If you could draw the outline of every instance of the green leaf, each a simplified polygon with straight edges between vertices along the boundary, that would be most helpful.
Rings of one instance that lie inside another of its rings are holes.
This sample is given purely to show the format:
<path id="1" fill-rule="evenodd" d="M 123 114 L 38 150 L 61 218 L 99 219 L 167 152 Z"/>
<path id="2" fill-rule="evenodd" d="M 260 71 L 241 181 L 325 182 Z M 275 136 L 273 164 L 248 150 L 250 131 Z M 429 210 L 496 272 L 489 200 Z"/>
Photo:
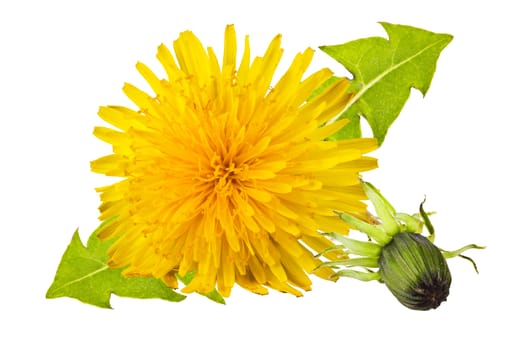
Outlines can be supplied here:
<path id="1" fill-rule="evenodd" d="M 332 135 L 327 138 L 328 141 L 347 139 L 359 138 L 363 135 L 361 134 L 360 119 L 357 114 L 351 114 L 347 113 L 343 118 L 349 119 L 349 123 Z M 333 76 L 328 79 L 316 89 L 313 92 L 309 97 L 308 100 L 312 99 L 328 87 L 333 83 L 340 79 L 339 77 Z"/>
<path id="2" fill-rule="evenodd" d="M 389 40 L 379 37 L 373 37 L 352 41 L 342 45 L 324 46 L 319 48 L 346 67 L 354 76 L 350 90 L 356 94 L 338 118 L 349 118 L 353 124 L 351 129 L 346 133 L 342 130 L 330 138 L 335 139 L 341 139 L 358 136 L 359 126 L 359 116 L 364 116 L 367 120 L 380 145 L 384 140 L 388 129 L 398 116 L 410 94 L 410 88 L 415 88 L 421 91 L 424 96 L 429 88 L 435 71 L 438 58 L 441 52 L 452 40 L 452 36 L 447 34 L 438 34 L 410 26 L 381 23 L 389 36 Z"/>
<path id="3" fill-rule="evenodd" d="M 308 97 L 308 101 L 312 99 L 316 96 L 323 91 L 332 84 L 339 80 L 341 78 L 334 76 L 333 76 L 329 78 L 312 92 L 312 94 Z"/>
<path id="4" fill-rule="evenodd" d="M 201 293 L 197 293 L 199 294 L 206 297 L 211 300 L 218 303 L 225 305 L 226 304 L 224 299 L 220 293 L 215 289 L 210 292 L 206 294 Z M 186 285 L 190 283 L 194 277 L 195 271 L 191 271 L 183 276 L 176 275 L 179 280 Z"/>
<path id="5" fill-rule="evenodd" d="M 361 129 L 360 118 L 357 113 L 353 113 L 351 109 L 355 109 L 354 105 L 344 114 L 343 118 L 348 119 L 349 123 L 347 124 L 332 135 L 327 138 L 328 141 L 333 141 L 360 138 L 362 137 L 362 133 Z"/>
<path id="6" fill-rule="evenodd" d="M 126 278 L 121 274 L 122 268 L 112 269 L 107 264 L 108 259 L 107 250 L 113 242 L 109 241 L 103 242 L 97 237 L 95 232 L 89 237 L 86 248 L 82 243 L 77 230 L 74 234 L 71 241 L 62 258 L 56 273 L 54 281 L 47 292 L 46 298 L 69 297 L 74 298 L 89 304 L 104 308 L 111 308 L 110 301 L 111 293 L 124 297 L 143 298 L 158 298 L 174 302 L 182 301 L 186 298 L 165 285 L 161 280 L 149 277 L 134 277 Z"/>

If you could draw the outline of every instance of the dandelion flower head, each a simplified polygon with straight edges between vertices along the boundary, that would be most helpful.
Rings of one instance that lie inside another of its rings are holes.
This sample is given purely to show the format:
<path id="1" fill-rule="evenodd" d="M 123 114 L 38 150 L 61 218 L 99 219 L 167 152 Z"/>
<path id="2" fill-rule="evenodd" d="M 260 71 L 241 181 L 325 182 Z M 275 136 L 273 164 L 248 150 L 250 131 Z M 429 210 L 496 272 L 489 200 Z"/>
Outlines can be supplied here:
<path id="1" fill-rule="evenodd" d="M 98 232 L 101 239 L 117 238 L 109 251 L 110 267 L 124 267 L 124 276 L 151 276 L 161 279 L 170 287 L 178 288 L 177 277 L 194 271 L 194 279 L 181 291 L 207 293 L 216 288 L 226 298 L 236 284 L 256 293 L 267 294 L 267 287 L 300 296 L 302 290 L 311 290 L 309 274 L 322 262 L 314 255 L 333 244 L 319 232 L 348 233 L 349 226 L 333 213 L 346 212 L 358 217 L 366 216 L 365 195 L 360 184 L 360 172 L 376 168 L 376 160 L 364 155 L 376 148 L 376 140 L 363 138 L 343 141 L 325 141 L 328 137 L 344 126 L 347 120 L 326 123 L 342 111 L 350 99 L 347 80 L 341 78 L 310 100 L 312 93 L 333 74 L 328 68 L 302 78 L 314 55 L 310 48 L 297 55 L 284 75 L 271 87 L 273 76 L 282 55 L 281 35 L 274 37 L 263 56 L 251 59 L 249 40 L 246 36 L 241 61 L 237 63 L 236 29 L 230 24 L 225 31 L 223 58 L 221 63 L 210 47 L 206 49 L 191 31 L 182 32 L 173 44 L 174 54 L 163 44 L 158 49 L 157 58 L 168 76 L 162 80 L 141 62 L 136 66 L 154 92 L 148 94 L 127 83 L 122 89 L 138 108 L 110 106 L 100 108 L 99 116 L 116 128 L 96 127 L 94 132 L 97 137 L 112 145 L 112 153 L 91 162 L 93 172 L 115 177 L 120 181 L 98 189 L 102 203 L 100 220 L 112 219 Z M 328 280 L 334 271 L 327 267 L 312 272 Z"/>

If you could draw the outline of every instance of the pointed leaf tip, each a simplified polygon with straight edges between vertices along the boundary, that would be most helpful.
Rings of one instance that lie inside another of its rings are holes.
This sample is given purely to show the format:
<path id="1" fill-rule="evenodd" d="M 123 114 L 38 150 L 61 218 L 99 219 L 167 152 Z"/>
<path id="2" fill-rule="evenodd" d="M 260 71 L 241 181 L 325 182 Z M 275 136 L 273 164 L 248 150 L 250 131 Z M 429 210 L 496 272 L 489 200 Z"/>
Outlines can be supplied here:
<path id="1" fill-rule="evenodd" d="M 111 294 L 125 297 L 142 298 L 158 298 L 175 302 L 184 300 L 185 296 L 177 293 L 167 286 L 160 280 L 150 277 L 134 277 L 126 278 L 121 274 L 122 268 L 116 269 L 109 268 L 107 251 L 113 241 L 100 241 L 94 232 L 90 237 L 86 248 L 83 244 L 77 230 L 73 235 L 71 241 L 63 255 L 52 284 L 46 294 L 46 298 L 71 297 L 86 303 L 103 308 L 111 308 L 110 299 Z"/>
<path id="2" fill-rule="evenodd" d="M 451 41 L 453 37 L 448 34 L 438 34 L 426 30 L 404 25 L 391 24 L 386 22 L 380 22 L 390 38 L 374 37 L 356 40 L 341 45 L 321 46 L 320 49 L 335 59 L 353 74 L 351 89 L 356 94 L 337 119 L 342 117 L 356 120 L 361 116 L 365 116 L 380 146 L 384 140 L 388 130 L 399 114 L 408 98 L 412 87 L 418 89 L 424 96 L 429 89 L 440 53 Z M 343 139 L 345 135 L 340 135 L 339 139 Z"/>

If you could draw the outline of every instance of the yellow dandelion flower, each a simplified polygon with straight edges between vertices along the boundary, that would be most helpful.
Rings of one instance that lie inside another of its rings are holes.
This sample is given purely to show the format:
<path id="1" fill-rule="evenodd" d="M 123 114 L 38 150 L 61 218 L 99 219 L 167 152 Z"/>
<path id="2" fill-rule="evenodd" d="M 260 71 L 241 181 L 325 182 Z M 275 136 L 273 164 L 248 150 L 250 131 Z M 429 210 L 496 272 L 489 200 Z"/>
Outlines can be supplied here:
<path id="1" fill-rule="evenodd" d="M 306 99 L 333 74 L 329 69 L 323 69 L 303 79 L 304 74 L 313 56 L 313 49 L 308 49 L 296 56 L 288 70 L 271 89 L 270 84 L 282 54 L 280 34 L 273 39 L 264 55 L 251 61 L 249 40 L 246 36 L 241 62 L 236 64 L 236 37 L 234 26 L 226 27 L 224 55 L 221 65 L 211 47 L 206 49 L 191 31 L 183 32 L 173 44 L 176 60 L 166 46 L 159 46 L 157 56 L 167 75 L 167 79 L 160 79 L 144 64 L 138 63 L 137 68 L 153 90 L 155 98 L 129 84 L 124 85 L 124 92 L 138 107 L 137 111 L 117 106 L 101 107 L 99 116 L 119 130 L 97 126 L 93 134 L 112 145 L 113 153 L 92 162 L 92 171 L 121 178 L 119 182 L 98 189 L 102 201 L 100 221 L 116 217 L 98 233 L 101 239 L 118 237 L 109 252 L 111 267 L 125 267 L 125 276 L 154 276 L 175 289 L 178 285 L 176 278 L 195 270 L 194 278 L 182 291 L 208 293 L 216 287 L 224 297 L 228 297 L 235 283 L 253 292 L 266 295 L 268 287 L 300 296 L 298 288 L 310 291 L 311 281 L 307 275 L 321 263 L 314 254 L 332 245 L 331 241 L 319 234 L 320 231 L 347 233 L 348 225 L 337 217 L 334 212 L 347 212 L 357 217 L 365 217 L 366 205 L 360 201 L 366 198 L 359 181 L 359 173 L 376 167 L 376 160 L 363 155 L 377 147 L 374 139 L 361 139 L 333 142 L 323 141 L 346 124 L 345 120 L 326 125 L 329 120 L 340 112 L 352 96 L 346 92 L 348 81 L 341 79 L 311 100 Z M 327 267 L 313 272 L 323 278 L 329 278 L 333 272 Z"/>

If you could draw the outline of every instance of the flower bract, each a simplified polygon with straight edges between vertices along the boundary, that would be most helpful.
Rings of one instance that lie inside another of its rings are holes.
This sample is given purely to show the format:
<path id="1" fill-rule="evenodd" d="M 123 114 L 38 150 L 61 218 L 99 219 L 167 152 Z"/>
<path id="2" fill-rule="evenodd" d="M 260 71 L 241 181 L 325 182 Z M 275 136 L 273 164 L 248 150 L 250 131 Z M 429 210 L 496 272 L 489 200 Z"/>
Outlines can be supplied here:
<path id="1" fill-rule="evenodd" d="M 99 188 L 101 200 L 101 221 L 112 219 L 98 232 L 101 239 L 117 238 L 109 251 L 111 267 L 125 267 L 124 276 L 151 276 L 162 279 L 169 287 L 178 288 L 177 277 L 194 271 L 194 278 L 182 291 L 208 293 L 216 287 L 223 296 L 229 296 L 234 283 L 259 294 L 267 294 L 267 287 L 296 295 L 312 287 L 309 275 L 321 262 L 315 255 L 333 244 L 319 232 L 348 233 L 349 226 L 334 213 L 345 212 L 364 220 L 366 216 L 365 194 L 360 184 L 360 172 L 376 168 L 376 160 L 365 155 L 376 148 L 376 140 L 363 138 L 343 141 L 325 141 L 328 137 L 344 126 L 347 120 L 326 123 L 338 114 L 352 97 L 347 91 L 349 81 L 340 78 L 312 98 L 313 94 L 333 73 L 326 68 L 303 78 L 315 52 L 310 48 L 298 54 L 282 77 L 274 84 L 273 77 L 282 54 L 280 34 L 273 39 L 264 55 L 251 60 L 249 40 L 246 36 L 240 61 L 237 60 L 237 42 L 234 26 L 226 27 L 222 60 L 218 59 L 212 48 L 205 48 L 192 31 L 183 32 L 173 44 L 174 54 L 163 44 L 158 49 L 157 57 L 167 76 L 161 79 L 141 62 L 136 66 L 153 91 L 147 93 L 127 83 L 123 90 L 137 108 L 110 106 L 100 108 L 99 116 L 115 128 L 97 127 L 93 134 L 112 145 L 112 153 L 92 162 L 92 171 L 117 178 L 113 184 Z M 328 267 L 315 270 L 316 275 L 329 280 L 334 272 Z"/>

